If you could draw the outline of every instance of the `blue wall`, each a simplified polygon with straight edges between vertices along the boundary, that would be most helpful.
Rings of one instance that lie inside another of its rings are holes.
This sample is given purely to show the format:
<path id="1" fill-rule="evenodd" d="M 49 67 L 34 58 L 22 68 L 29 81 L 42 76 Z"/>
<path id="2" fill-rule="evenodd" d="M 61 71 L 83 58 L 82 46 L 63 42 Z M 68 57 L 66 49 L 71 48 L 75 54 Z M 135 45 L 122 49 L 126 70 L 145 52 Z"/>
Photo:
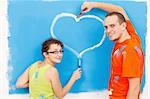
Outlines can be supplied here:
<path id="1" fill-rule="evenodd" d="M 9 44 L 9 49 L 10 53 L 9 66 L 8 76 L 9 80 L 9 89 L 10 87 L 9 94 L 18 93 L 16 94 L 24 93 L 28 93 L 28 89 L 18 89 L 14 88 L 16 81 L 19 76 L 29 65 L 38 60 L 43 60 L 41 53 L 41 45 L 43 41 L 50 37 L 51 37 L 50 32 L 50 27 L 55 16 L 63 12 L 78 15 L 80 11 L 80 7 L 83 1 L 61 1 L 45 2 L 40 0 L 36 1 L 22 1 L 17 0 L 13 1 L 9 1 L 8 10 L 9 32 L 9 38 L 8 36 Z M 113 46 L 112 41 L 111 43 L 107 37 L 103 43 L 100 47 L 88 52 L 83 55 L 82 60 L 82 68 L 83 74 L 81 79 L 75 83 L 73 87 L 70 92 L 80 92 L 95 91 L 99 91 L 107 88 L 107 84 L 109 79 L 109 71 L 111 50 Z M 99 42 L 103 36 L 104 30 L 102 23 L 98 22 L 97 20 L 91 19 L 84 19 L 77 23 L 70 17 L 66 17 L 59 20 L 56 25 L 54 31 L 58 38 L 68 45 L 75 49 L 79 52 L 86 48 L 95 44 Z M 147 23 L 146 15 L 147 17 L 146 8 L 146 2 L 123 2 L 108 2 L 110 3 L 117 4 L 123 6 L 126 10 L 138 33 L 142 40 L 143 49 L 145 53 L 146 21 Z M 77 68 L 78 64 L 78 59 L 72 52 L 65 48 L 64 56 L 61 64 L 57 64 L 56 66 L 58 69 L 62 84 L 64 86 L 70 77 L 72 72 Z M 106 13 L 106 12 L 97 9 L 93 9 L 90 13 L 86 13 L 97 16 L 103 19 Z M 145 81 L 145 74 L 144 76 L 142 86 L 143 88 Z"/>

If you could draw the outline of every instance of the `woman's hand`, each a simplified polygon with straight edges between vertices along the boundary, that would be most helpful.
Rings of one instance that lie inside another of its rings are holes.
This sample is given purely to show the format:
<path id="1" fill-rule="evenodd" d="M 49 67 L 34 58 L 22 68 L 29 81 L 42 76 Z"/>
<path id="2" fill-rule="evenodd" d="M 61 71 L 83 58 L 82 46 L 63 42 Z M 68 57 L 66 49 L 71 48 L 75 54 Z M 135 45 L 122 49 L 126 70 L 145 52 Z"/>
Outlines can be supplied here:
<path id="1" fill-rule="evenodd" d="M 81 68 L 79 68 L 75 70 L 72 75 L 71 79 L 73 79 L 75 81 L 81 78 L 81 72 L 82 74 Z"/>

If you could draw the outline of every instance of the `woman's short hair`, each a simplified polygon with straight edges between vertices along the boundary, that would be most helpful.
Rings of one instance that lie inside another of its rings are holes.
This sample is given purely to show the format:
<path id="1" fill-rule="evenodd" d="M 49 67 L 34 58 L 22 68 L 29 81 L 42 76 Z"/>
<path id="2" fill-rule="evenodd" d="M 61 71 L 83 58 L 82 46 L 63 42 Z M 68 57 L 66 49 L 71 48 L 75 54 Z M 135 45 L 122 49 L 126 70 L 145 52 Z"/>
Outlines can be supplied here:
<path id="1" fill-rule="evenodd" d="M 62 42 L 58 40 L 53 38 L 48 38 L 50 39 L 45 40 L 42 45 L 42 53 L 45 52 L 47 52 L 49 50 L 49 46 L 52 44 L 56 44 L 61 46 L 63 50 L 63 43 Z"/>

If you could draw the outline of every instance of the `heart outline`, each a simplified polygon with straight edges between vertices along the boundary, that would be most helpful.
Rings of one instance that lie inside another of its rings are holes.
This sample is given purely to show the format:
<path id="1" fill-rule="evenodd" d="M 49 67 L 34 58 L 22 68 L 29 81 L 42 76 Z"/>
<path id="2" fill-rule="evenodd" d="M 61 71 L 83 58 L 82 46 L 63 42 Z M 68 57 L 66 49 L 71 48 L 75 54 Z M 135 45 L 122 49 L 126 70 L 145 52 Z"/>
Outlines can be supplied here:
<path id="1" fill-rule="evenodd" d="M 103 20 L 100 18 L 96 16 L 92 15 L 86 15 L 82 16 L 79 18 L 77 18 L 77 16 L 73 14 L 69 13 L 63 13 L 56 15 L 56 17 L 54 19 L 50 28 L 50 33 L 52 37 L 58 39 L 54 34 L 53 29 L 57 21 L 58 20 L 63 17 L 69 17 L 73 18 L 76 22 L 78 22 L 82 19 L 87 18 L 92 18 L 96 19 L 102 23 L 103 23 Z M 74 49 L 70 47 L 66 44 L 64 42 L 64 46 L 79 58 L 81 59 L 81 58 L 84 53 L 94 49 L 101 46 L 106 37 L 106 34 L 104 33 L 102 38 L 99 43 L 96 44 L 92 46 L 85 49 L 79 53 L 80 52 L 78 52 Z"/>

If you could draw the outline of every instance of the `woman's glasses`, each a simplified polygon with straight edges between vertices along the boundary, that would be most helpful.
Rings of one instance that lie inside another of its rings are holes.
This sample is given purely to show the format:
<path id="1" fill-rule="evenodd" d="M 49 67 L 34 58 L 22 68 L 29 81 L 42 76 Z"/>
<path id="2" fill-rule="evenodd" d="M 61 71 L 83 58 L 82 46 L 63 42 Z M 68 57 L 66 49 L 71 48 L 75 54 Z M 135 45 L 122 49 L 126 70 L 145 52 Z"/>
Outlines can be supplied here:
<path id="1" fill-rule="evenodd" d="M 58 53 L 63 54 L 64 51 L 62 50 L 58 51 L 54 51 L 48 52 L 46 53 L 56 54 L 60 54 Z"/>

